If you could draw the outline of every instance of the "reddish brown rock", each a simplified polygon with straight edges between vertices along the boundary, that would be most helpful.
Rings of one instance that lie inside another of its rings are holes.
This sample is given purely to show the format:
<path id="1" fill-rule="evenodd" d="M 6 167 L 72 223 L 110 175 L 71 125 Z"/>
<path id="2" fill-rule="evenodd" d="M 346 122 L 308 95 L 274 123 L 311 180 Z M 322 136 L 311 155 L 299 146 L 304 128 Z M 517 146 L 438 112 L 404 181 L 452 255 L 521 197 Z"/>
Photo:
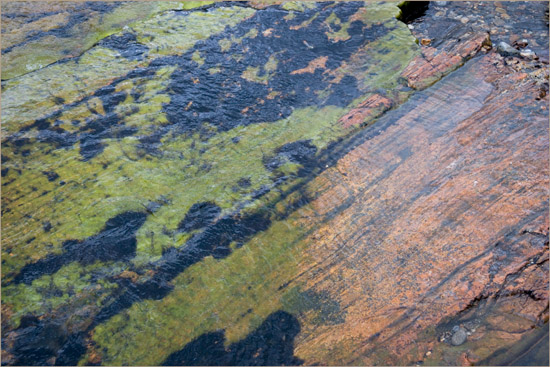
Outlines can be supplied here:
<path id="1" fill-rule="evenodd" d="M 339 123 L 345 127 L 349 127 L 359 125 L 380 115 L 392 107 L 393 102 L 389 99 L 378 94 L 374 94 L 366 99 L 339 120 Z"/>
<path id="2" fill-rule="evenodd" d="M 431 47 L 421 47 L 422 56 L 417 57 L 401 74 L 407 81 L 409 87 L 416 89 L 422 89 L 432 84 L 443 76 L 454 70 L 460 66 L 467 60 L 474 56 L 484 45 L 490 44 L 489 34 L 485 33 L 480 33 L 464 41 L 453 39 L 448 40 L 444 45 L 437 48 Z"/>
<path id="3" fill-rule="evenodd" d="M 327 292 L 346 312 L 345 322 L 337 325 L 306 326 L 297 341 L 296 354 L 308 363 L 411 364 L 421 359 L 431 349 L 430 360 L 437 364 L 470 364 L 487 357 L 495 350 L 491 345 L 514 345 L 533 327 L 544 321 L 548 311 L 548 237 L 548 177 L 547 100 L 539 100 L 534 72 L 521 74 L 504 65 L 501 57 L 492 53 L 472 61 L 431 88 L 414 96 L 400 108 L 386 115 L 364 133 L 363 142 L 313 182 L 311 191 L 320 193 L 312 203 L 313 212 L 304 212 L 303 226 L 313 225 L 308 217 L 324 223 L 310 236 L 309 259 L 303 263 L 303 273 L 296 281 L 317 292 Z M 464 345 L 470 352 L 438 341 L 440 334 L 473 311 L 482 327 L 471 335 Z M 481 44 L 461 48 L 466 55 Z"/>

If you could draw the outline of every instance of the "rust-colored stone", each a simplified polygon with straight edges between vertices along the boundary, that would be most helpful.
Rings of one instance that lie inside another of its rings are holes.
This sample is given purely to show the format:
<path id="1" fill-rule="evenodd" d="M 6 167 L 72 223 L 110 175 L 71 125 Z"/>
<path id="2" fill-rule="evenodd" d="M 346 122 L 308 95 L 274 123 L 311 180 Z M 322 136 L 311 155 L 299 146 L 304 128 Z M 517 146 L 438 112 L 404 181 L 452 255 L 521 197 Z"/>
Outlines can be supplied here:
<path id="1" fill-rule="evenodd" d="M 389 99 L 378 94 L 374 94 L 366 99 L 339 120 L 339 123 L 345 127 L 349 127 L 362 124 L 364 122 L 380 115 L 392 107 L 392 101 Z"/>
<path id="2" fill-rule="evenodd" d="M 304 68 L 292 71 L 291 73 L 292 75 L 299 74 L 310 73 L 314 73 L 316 69 L 324 69 L 326 66 L 326 62 L 328 61 L 328 57 L 326 56 L 321 56 L 309 62 L 307 66 Z"/>
<path id="3" fill-rule="evenodd" d="M 424 46 L 428 46 L 431 42 L 431 39 L 429 39 L 423 38 L 422 40 L 421 38 L 420 44 Z"/>

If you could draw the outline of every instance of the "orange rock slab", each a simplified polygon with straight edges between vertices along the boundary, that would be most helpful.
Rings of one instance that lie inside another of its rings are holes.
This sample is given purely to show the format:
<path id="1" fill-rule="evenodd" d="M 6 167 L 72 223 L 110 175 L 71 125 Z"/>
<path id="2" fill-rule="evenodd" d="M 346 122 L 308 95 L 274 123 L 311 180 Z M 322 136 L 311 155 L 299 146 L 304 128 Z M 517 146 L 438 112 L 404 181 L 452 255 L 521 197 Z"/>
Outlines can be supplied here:
<path id="1" fill-rule="evenodd" d="M 319 226 L 309 238 L 308 258 L 301 265 L 303 272 L 295 282 L 316 292 L 325 292 L 338 302 L 345 315 L 345 322 L 334 325 L 305 325 L 296 342 L 295 354 L 310 364 L 411 364 L 421 360 L 427 351 L 444 347 L 454 351 L 456 347 L 438 341 L 438 332 L 449 322 L 489 301 L 498 305 L 478 317 L 483 324 L 497 309 L 531 327 L 543 322 L 548 312 L 548 172 L 549 150 L 547 100 L 539 100 L 538 84 L 527 74 L 522 76 L 504 65 L 499 55 L 492 53 L 474 59 L 430 88 L 416 94 L 402 106 L 386 114 L 375 124 L 365 129 L 355 141 L 356 147 L 309 185 L 318 193 L 311 205 L 316 222 L 303 220 L 305 226 Z M 477 347 L 473 333 L 467 352 L 451 354 L 434 362 L 465 364 L 486 358 L 488 348 Z M 488 325 L 482 342 L 516 343 L 522 335 L 518 330 L 495 330 Z"/>

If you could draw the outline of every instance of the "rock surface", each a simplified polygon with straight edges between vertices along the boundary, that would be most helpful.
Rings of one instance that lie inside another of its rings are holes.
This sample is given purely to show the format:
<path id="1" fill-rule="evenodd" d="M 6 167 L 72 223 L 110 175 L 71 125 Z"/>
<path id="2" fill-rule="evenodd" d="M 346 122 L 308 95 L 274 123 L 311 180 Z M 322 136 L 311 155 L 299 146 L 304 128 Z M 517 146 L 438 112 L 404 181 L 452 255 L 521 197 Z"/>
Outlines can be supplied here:
<path id="1" fill-rule="evenodd" d="M 10 79 L 44 67 L 56 62 L 77 57 L 100 40 L 114 33 L 118 32 L 124 27 L 134 22 L 146 19 L 168 9 L 182 10 L 209 4 L 210 2 L 190 1 L 185 3 L 167 2 L 143 2 L 139 3 L 125 2 L 97 2 L 93 3 L 71 2 L 35 2 L 20 1 L 16 2 L 5 2 L 2 7 L 2 80 Z"/>
<path id="2" fill-rule="evenodd" d="M 440 365 L 501 364 L 515 362 L 544 363 L 548 325 L 548 159 L 548 67 L 545 61 L 500 55 L 490 44 L 501 41 L 499 21 L 505 18 L 515 31 L 532 12 L 513 13 L 521 4 L 461 4 L 441 1 L 409 19 L 411 27 L 397 20 L 396 4 L 286 2 L 278 6 L 259 1 L 251 3 L 194 4 L 197 10 L 152 12 L 98 43 L 78 57 L 10 79 L 2 85 L 2 266 L 2 359 L 4 364 L 207 365 L 247 364 L 400 365 L 419 363 Z M 51 10 L 37 9 L 37 13 L 61 14 L 74 5 L 52 5 Z M 547 34 L 529 38 L 529 46 L 548 38 Z M 413 39 L 431 39 L 417 46 Z M 12 37 L 29 37 L 23 30 Z"/>

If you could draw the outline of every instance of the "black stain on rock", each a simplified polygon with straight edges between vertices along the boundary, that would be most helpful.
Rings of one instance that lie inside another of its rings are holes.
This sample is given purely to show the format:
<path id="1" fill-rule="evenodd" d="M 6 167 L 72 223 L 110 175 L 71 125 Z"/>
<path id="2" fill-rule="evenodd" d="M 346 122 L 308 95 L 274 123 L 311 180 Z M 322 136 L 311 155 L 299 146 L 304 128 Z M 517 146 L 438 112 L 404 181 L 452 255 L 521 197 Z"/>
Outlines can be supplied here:
<path id="1" fill-rule="evenodd" d="M 49 221 L 45 221 L 43 224 L 43 229 L 45 232 L 49 232 L 51 230 L 52 226 L 52 225 Z"/>
<path id="2" fill-rule="evenodd" d="M 10 336 L 13 354 L 10 356 L 9 365 L 57 365 L 61 366 L 68 365 L 75 365 L 78 361 L 75 357 L 83 354 L 86 350 L 83 333 L 76 333 L 67 337 L 66 329 L 62 323 L 58 323 L 51 319 L 39 319 L 33 315 L 26 315 L 21 320 L 19 328 Z M 5 365 L 4 360 L 2 365 Z"/>
<path id="3" fill-rule="evenodd" d="M 69 148 L 79 143 L 82 159 L 88 160 L 103 152 L 105 141 L 135 135 L 140 129 L 125 126 L 123 117 L 115 112 L 115 107 L 126 99 L 126 92 L 116 92 L 116 85 L 126 80 L 137 79 L 138 84 L 154 76 L 159 67 L 177 66 L 165 91 L 170 97 L 170 102 L 162 106 L 170 123 L 141 138 L 139 148 L 147 154 L 158 154 L 162 137 L 170 132 L 177 134 L 192 134 L 197 132 L 206 140 L 216 133 L 226 131 L 238 126 L 264 122 L 273 122 L 290 116 L 294 109 L 310 106 L 321 107 L 327 105 L 345 106 L 362 93 L 358 88 L 356 79 L 349 75 L 337 80 L 328 70 L 336 69 L 363 45 L 387 34 L 392 29 L 383 24 L 368 27 L 360 21 L 352 21 L 347 30 L 349 39 L 337 41 L 329 38 L 325 22 L 333 13 L 343 22 L 363 6 L 363 2 L 344 2 L 335 4 L 325 3 L 314 8 L 295 13 L 295 19 L 285 19 L 288 12 L 274 6 L 257 12 L 250 18 L 223 32 L 196 43 L 193 48 L 181 55 L 161 57 L 151 61 L 147 66 L 136 69 L 115 80 L 79 101 L 72 103 L 20 130 L 22 132 L 32 129 L 40 130 L 36 140 L 52 144 L 58 148 Z M 106 114 L 91 116 L 76 133 L 52 126 L 65 110 L 86 102 L 93 96 L 101 99 Z M 147 53 L 146 47 L 138 43 L 133 33 L 125 32 L 102 39 L 99 45 L 115 49 L 127 58 L 139 58 Z M 312 60 L 326 57 L 326 65 L 311 72 L 293 73 L 307 67 Z M 21 146 L 30 143 L 18 133 L 7 139 L 8 145 Z M 241 43 L 232 43 L 228 50 L 221 51 L 220 40 L 231 37 L 242 38 Z M 204 64 L 199 66 L 193 59 L 193 54 L 198 51 L 204 58 Z M 245 78 L 246 71 L 255 69 L 260 80 Z M 277 60 L 276 65 L 266 69 L 273 54 Z M 258 30 L 255 38 L 246 34 L 252 29 Z M 136 102 L 140 96 L 134 89 L 131 93 Z M 220 68 L 220 72 L 212 74 L 210 68 Z M 299 27 L 302 23 L 310 20 L 310 25 Z M 185 16 L 187 12 L 176 12 L 177 16 Z M 207 8 L 200 11 L 211 11 Z"/>
<path id="4" fill-rule="evenodd" d="M 52 354 L 55 355 L 54 351 L 58 349 L 63 341 L 61 327 L 53 323 L 44 322 L 37 319 L 32 319 L 32 317 L 27 317 L 25 321 L 16 332 L 12 342 L 12 348 L 14 356 L 10 364 L 13 365 L 52 365 L 51 360 Z"/>
<path id="5" fill-rule="evenodd" d="M 245 177 L 241 178 L 237 181 L 237 185 L 241 188 L 247 188 L 251 186 L 251 182 L 250 178 L 243 178 Z"/>
<path id="6" fill-rule="evenodd" d="M 300 324 L 294 316 L 284 311 L 278 311 L 273 313 L 255 330 L 244 339 L 230 345 L 226 350 L 224 346 L 225 334 L 224 330 L 204 334 L 186 345 L 183 349 L 170 355 L 162 365 L 168 366 L 179 366 L 183 365 L 204 366 L 269 366 L 281 365 L 286 366 L 301 365 L 304 361 L 294 356 L 294 340 L 300 331 Z"/>
<path id="7" fill-rule="evenodd" d="M 48 181 L 52 182 L 53 181 L 57 180 L 59 177 L 59 176 L 56 172 L 50 171 L 43 171 L 42 173 L 47 177 Z"/>
<path id="8" fill-rule="evenodd" d="M 209 225 L 218 217 L 221 212 L 221 208 L 212 202 L 202 202 L 193 204 L 182 221 L 179 223 L 178 228 L 179 231 L 184 231 L 189 232 L 198 229 L 203 228 Z"/>
<path id="9" fill-rule="evenodd" d="M 108 220 L 101 232 L 82 241 L 72 240 L 65 241 L 63 244 L 63 252 L 59 255 L 50 254 L 44 258 L 32 263 L 25 265 L 15 277 L 13 282 L 18 283 L 31 284 L 33 280 L 37 279 L 44 275 L 49 275 L 55 273 L 63 266 L 71 262 L 76 261 L 83 265 L 91 264 L 97 261 L 122 261 L 127 260 L 135 256 L 136 244 L 136 240 L 135 236 L 137 231 L 144 223 L 147 215 L 141 212 L 133 212 L 129 211 L 118 215 Z M 46 231 L 47 226 L 43 227 Z"/>
<path id="10" fill-rule="evenodd" d="M 100 46 L 112 49 L 120 53 L 124 57 L 131 60 L 138 60 L 143 58 L 143 54 L 147 52 L 148 48 L 144 45 L 139 43 L 136 38 L 135 34 L 129 32 L 125 32 L 119 35 L 117 34 L 105 38 L 99 42 Z"/>
<path id="11" fill-rule="evenodd" d="M 227 131 L 237 126 L 263 122 L 272 122 L 288 117 L 293 109 L 313 105 L 330 105 L 345 106 L 360 95 L 355 77 L 347 76 L 337 82 L 321 67 L 313 72 L 293 73 L 297 70 L 306 68 L 310 62 L 321 57 L 326 57 L 326 69 L 336 69 L 366 42 L 388 32 L 388 28 L 382 25 L 371 27 L 370 32 L 365 32 L 366 25 L 359 21 L 352 21 L 348 29 L 349 39 L 335 42 L 326 35 L 325 21 L 332 13 L 344 22 L 364 4 L 357 2 L 345 2 L 333 6 L 325 4 L 296 14 L 294 19 L 285 19 L 287 12 L 275 7 L 264 9 L 231 29 L 231 35 L 235 38 L 242 37 L 242 41 L 231 45 L 228 50 L 222 50 L 219 42 L 229 35 L 229 31 L 197 43 L 193 49 L 179 57 L 168 57 L 154 61 L 160 64 L 178 65 L 178 69 L 170 76 L 172 80 L 168 89 L 171 99 L 164 109 L 175 132 L 190 133 L 197 131 L 206 123 L 215 125 L 218 131 Z M 198 66 L 192 59 L 192 54 L 197 51 L 204 55 L 204 64 Z M 271 55 L 276 55 L 277 65 L 271 70 L 265 70 Z M 256 79 L 244 76 L 249 70 L 257 70 Z M 250 29 L 257 29 L 255 37 L 245 37 Z M 328 97 L 319 98 L 319 91 L 328 90 Z M 220 73 L 211 74 L 209 68 L 220 67 Z M 307 27 L 298 27 L 301 23 L 313 19 Z M 275 98 L 268 98 L 269 93 L 277 92 Z M 242 60 L 236 64 L 235 58 Z"/>
<path id="12" fill-rule="evenodd" d="M 317 151 L 317 147 L 311 143 L 311 140 L 301 140 L 285 144 L 275 150 L 276 156 L 266 166 L 267 168 L 272 169 L 278 168 L 287 161 L 300 164 L 304 166 L 308 166 L 314 158 Z"/>

